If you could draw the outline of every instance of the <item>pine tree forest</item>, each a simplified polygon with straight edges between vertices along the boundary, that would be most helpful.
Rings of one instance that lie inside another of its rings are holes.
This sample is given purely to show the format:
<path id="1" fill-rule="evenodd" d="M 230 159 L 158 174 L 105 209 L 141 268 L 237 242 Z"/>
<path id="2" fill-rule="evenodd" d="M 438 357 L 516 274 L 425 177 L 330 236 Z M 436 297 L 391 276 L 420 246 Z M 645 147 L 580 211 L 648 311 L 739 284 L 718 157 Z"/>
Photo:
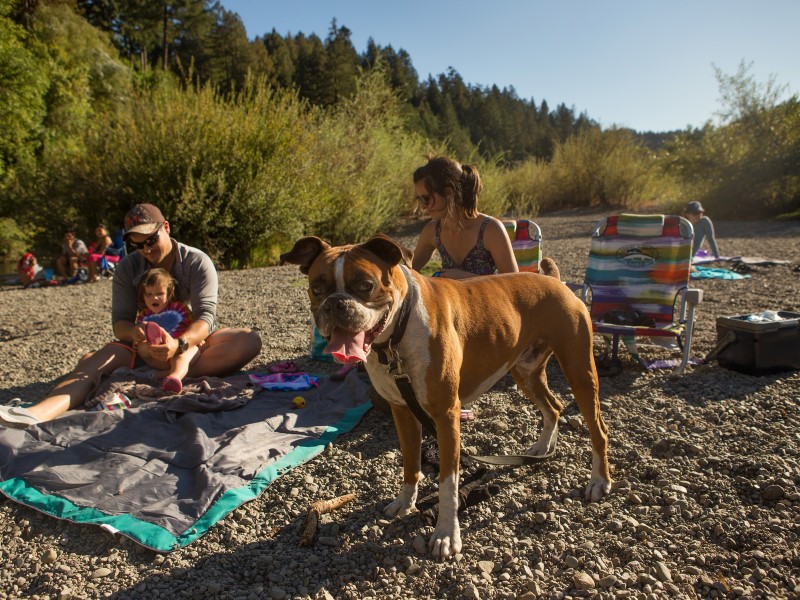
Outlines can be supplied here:
<path id="1" fill-rule="evenodd" d="M 294 236 L 310 233 L 338 242 L 361 240 L 411 214 L 414 208 L 411 173 L 431 153 L 446 153 L 477 165 L 486 183 L 481 210 L 495 215 L 536 216 L 537 212 L 582 206 L 673 211 L 690 199 L 699 199 L 720 217 L 796 217 L 800 211 L 800 104 L 775 81 L 755 82 L 744 62 L 735 74 L 717 73 L 724 119 L 685 131 L 645 132 L 601 127 L 589 116 L 562 104 L 549 107 L 544 89 L 538 98 L 520 98 L 513 88 L 467 83 L 455 69 L 421 81 L 407 52 L 370 39 L 365 50 L 354 48 L 348 26 L 333 19 L 324 39 L 315 34 L 269 32 L 250 40 L 238 15 L 210 0 L 0 0 L 0 257 L 14 259 L 27 249 L 50 253 L 66 226 L 90 233 L 99 220 L 118 226 L 126 210 L 135 202 L 151 201 L 167 212 L 186 243 L 204 246 L 221 267 L 242 267 L 271 264 Z"/>

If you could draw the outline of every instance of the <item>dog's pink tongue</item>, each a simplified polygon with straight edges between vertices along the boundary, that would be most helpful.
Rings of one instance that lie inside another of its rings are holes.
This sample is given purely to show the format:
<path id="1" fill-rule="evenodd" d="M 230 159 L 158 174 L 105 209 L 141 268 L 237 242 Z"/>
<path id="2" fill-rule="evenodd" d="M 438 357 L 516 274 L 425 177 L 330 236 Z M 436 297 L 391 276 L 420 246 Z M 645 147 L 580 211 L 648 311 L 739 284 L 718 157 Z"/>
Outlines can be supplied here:
<path id="1" fill-rule="evenodd" d="M 354 333 L 338 328 L 334 328 L 329 342 L 324 351 L 331 354 L 336 360 L 342 363 L 353 363 L 368 360 L 364 351 L 365 339 L 365 332 Z"/>

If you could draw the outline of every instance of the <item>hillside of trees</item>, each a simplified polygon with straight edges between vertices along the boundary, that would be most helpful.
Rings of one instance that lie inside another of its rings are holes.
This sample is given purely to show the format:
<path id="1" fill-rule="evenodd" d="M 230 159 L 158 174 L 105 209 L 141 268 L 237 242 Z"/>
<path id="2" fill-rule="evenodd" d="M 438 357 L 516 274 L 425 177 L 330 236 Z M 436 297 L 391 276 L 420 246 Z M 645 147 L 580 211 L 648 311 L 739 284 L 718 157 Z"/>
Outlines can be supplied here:
<path id="1" fill-rule="evenodd" d="M 486 183 L 480 209 L 493 214 L 536 216 L 538 211 L 580 206 L 674 211 L 688 199 L 700 199 L 716 217 L 796 214 L 800 208 L 800 103 L 773 80 L 755 83 L 745 62 L 734 75 L 716 72 L 723 101 L 719 123 L 679 132 L 644 132 L 602 127 L 563 104 L 549 108 L 544 89 L 539 101 L 519 98 L 513 88 L 467 84 L 455 69 L 420 82 L 409 53 L 371 40 L 362 53 L 353 48 L 350 31 L 334 19 L 324 40 L 315 34 L 270 32 L 249 41 L 240 18 L 217 2 L 205 0 L 0 0 L 0 256 L 15 257 L 24 249 L 52 252 L 65 225 L 76 225 L 85 238 L 98 220 L 117 225 L 131 203 L 149 200 L 162 206 L 182 240 L 207 248 L 220 265 L 238 267 L 270 263 L 294 236 L 312 232 L 336 242 L 360 240 L 413 211 L 410 174 L 429 152 L 446 152 L 477 165 Z"/>

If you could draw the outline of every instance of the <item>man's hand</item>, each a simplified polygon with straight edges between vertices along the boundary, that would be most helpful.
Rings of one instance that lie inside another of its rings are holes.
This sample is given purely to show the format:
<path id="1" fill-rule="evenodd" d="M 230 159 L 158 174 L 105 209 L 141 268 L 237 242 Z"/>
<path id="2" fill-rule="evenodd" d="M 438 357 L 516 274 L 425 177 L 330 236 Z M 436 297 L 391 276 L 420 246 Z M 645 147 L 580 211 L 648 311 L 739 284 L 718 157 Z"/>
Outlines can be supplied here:
<path id="1" fill-rule="evenodd" d="M 143 324 L 138 324 L 133 327 L 130 331 L 131 339 L 134 347 L 146 341 L 146 337 Z"/>
<path id="2" fill-rule="evenodd" d="M 163 335 L 164 343 L 156 345 L 150 345 L 150 350 L 151 356 L 155 359 L 163 361 L 169 361 L 172 357 L 176 355 L 179 346 L 178 341 L 171 336 L 168 332 L 163 331 Z"/>

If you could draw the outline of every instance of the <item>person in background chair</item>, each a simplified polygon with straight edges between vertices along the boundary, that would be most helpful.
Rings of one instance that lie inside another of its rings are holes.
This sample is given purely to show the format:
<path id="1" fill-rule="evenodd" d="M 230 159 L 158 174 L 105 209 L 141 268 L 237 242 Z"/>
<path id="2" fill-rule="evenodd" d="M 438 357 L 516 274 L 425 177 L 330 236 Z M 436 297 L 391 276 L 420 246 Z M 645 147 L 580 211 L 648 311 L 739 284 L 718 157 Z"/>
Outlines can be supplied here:
<path id="1" fill-rule="evenodd" d="M 76 274 L 81 262 L 85 260 L 88 254 L 87 248 L 84 242 L 76 237 L 73 229 L 66 229 L 63 235 L 62 251 L 56 260 L 56 265 L 59 275 L 63 278 L 71 277 Z"/>
<path id="2" fill-rule="evenodd" d="M 720 254 L 716 238 L 713 224 L 710 218 L 706 216 L 702 204 L 698 201 L 689 201 L 684 209 L 682 216 L 692 223 L 694 230 L 694 234 L 692 252 L 692 256 L 696 256 L 701 249 L 703 242 L 707 241 L 712 255 L 716 258 L 720 258 Z"/>

